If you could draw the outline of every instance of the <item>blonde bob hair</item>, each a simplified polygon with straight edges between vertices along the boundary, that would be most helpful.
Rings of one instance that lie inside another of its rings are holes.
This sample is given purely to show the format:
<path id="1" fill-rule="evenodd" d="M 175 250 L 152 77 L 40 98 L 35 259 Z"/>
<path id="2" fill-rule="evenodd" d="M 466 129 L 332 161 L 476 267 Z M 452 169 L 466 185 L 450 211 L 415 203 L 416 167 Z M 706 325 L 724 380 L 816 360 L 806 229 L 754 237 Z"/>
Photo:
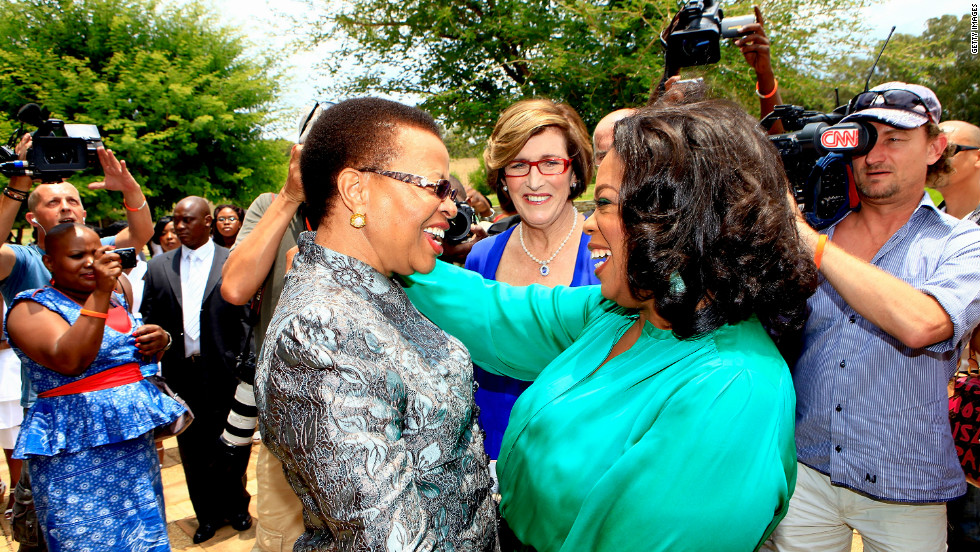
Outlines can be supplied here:
<path id="1" fill-rule="evenodd" d="M 557 103 L 547 99 L 521 100 L 506 109 L 498 120 L 484 150 L 483 157 L 487 171 L 487 185 L 501 196 L 500 185 L 504 183 L 503 167 L 514 160 L 530 138 L 550 127 L 558 128 L 564 136 L 574 175 L 573 184 L 569 197 L 570 201 L 576 198 L 587 188 L 594 175 L 593 150 L 590 136 L 581 118 L 573 108 L 563 103 Z"/>

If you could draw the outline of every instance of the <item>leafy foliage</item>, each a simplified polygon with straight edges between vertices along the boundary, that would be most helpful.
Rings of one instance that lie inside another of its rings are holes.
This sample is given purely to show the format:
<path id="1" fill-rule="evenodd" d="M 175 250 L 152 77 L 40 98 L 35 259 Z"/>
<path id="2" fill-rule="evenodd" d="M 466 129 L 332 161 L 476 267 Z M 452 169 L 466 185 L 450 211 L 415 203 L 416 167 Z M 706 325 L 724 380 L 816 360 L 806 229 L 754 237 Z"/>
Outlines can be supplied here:
<path id="1" fill-rule="evenodd" d="M 3 17 L 0 21 L 0 130 L 6 135 L 16 128 L 15 112 L 25 103 L 36 102 L 67 122 L 98 124 L 106 146 L 127 162 L 158 214 L 169 211 L 175 201 L 188 195 L 200 195 L 213 200 L 227 200 L 247 205 L 256 194 L 276 188 L 284 180 L 288 148 L 263 138 L 260 130 L 270 119 L 270 107 L 278 91 L 271 59 L 245 59 L 242 41 L 225 29 L 216 28 L 207 12 L 198 3 L 183 7 L 163 6 L 152 0 L 0 0 Z M 92 193 L 80 186 L 91 219 L 122 218 L 121 204 L 106 200 L 105 192 Z M 89 171 L 71 180 L 77 185 L 101 179 L 100 171 Z"/>
<path id="2" fill-rule="evenodd" d="M 679 8 L 677 0 L 406 0 L 398 3 L 385 0 L 350 0 L 341 4 L 308 0 L 313 7 L 327 14 L 309 26 L 314 39 L 340 41 L 341 53 L 326 64 L 338 83 L 332 93 L 341 96 L 369 93 L 422 99 L 421 106 L 449 124 L 486 136 L 500 111 L 515 100 L 530 97 L 548 97 L 574 106 L 590 127 L 611 109 L 644 104 L 662 74 L 663 58 L 658 36 Z M 831 64 L 845 54 L 865 50 L 860 27 L 849 18 L 846 28 L 840 24 L 841 18 L 867 4 L 871 0 L 771 0 L 762 5 L 776 52 L 774 63 L 786 101 L 810 104 L 812 100 L 832 97 L 830 88 L 814 84 L 814 75 L 829 75 Z M 704 76 L 713 87 L 716 96 L 732 98 L 755 112 L 759 103 L 754 94 L 755 77 L 731 42 L 725 41 L 720 64 L 684 73 Z M 751 13 L 751 1 L 722 2 L 727 16 Z"/>
<path id="3" fill-rule="evenodd" d="M 980 122 L 980 56 L 970 52 L 970 14 L 959 17 L 951 15 L 928 19 L 926 29 L 921 36 L 898 34 L 893 37 L 883 54 L 875 75 L 871 80 L 870 86 L 893 80 L 921 84 L 929 87 L 936 93 L 943 107 L 943 119 L 965 120 L 976 124 Z M 839 71 L 842 80 L 859 81 L 855 87 L 849 91 L 852 95 L 863 90 L 864 80 L 870 62 L 865 59 L 851 59 Z M 882 48 L 880 42 L 874 50 Z"/>

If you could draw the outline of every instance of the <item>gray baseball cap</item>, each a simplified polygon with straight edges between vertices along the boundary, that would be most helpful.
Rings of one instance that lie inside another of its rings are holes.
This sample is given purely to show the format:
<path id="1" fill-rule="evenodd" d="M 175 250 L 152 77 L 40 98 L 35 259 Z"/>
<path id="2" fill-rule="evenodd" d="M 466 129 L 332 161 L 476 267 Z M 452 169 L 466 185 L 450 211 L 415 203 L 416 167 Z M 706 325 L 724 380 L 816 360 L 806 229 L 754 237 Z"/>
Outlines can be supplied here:
<path id="1" fill-rule="evenodd" d="M 852 113 L 844 118 L 841 122 L 856 120 L 868 120 L 878 122 L 902 129 L 910 129 L 919 127 L 930 121 L 938 124 L 941 116 L 941 104 L 933 91 L 924 86 L 899 82 L 889 82 L 877 86 L 856 96 L 851 101 L 849 107 Z"/>

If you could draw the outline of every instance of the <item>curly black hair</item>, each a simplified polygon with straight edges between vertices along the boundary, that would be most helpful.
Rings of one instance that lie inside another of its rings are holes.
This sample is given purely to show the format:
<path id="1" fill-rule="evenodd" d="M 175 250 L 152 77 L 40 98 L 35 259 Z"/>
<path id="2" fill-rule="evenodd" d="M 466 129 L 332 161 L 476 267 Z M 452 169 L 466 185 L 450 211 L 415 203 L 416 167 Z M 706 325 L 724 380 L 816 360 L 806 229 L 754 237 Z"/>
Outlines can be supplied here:
<path id="1" fill-rule="evenodd" d="M 636 114 L 617 122 L 613 147 L 626 166 L 619 201 L 627 246 L 627 276 L 630 292 L 638 301 L 654 300 L 658 314 L 668 320 L 677 338 L 692 338 L 756 315 L 774 336 L 800 328 L 804 322 L 807 298 L 816 290 L 816 267 L 798 237 L 794 214 L 787 196 L 789 186 L 779 155 L 753 118 L 733 102 L 708 100 L 677 105 L 667 100 L 642 109 Z"/>
<path id="2" fill-rule="evenodd" d="M 399 129 L 412 128 L 427 131 L 441 138 L 439 129 L 432 116 L 418 108 L 379 98 L 364 97 L 343 101 L 327 108 L 316 121 L 306 137 L 300 160 L 300 166 L 309 220 L 320 222 L 326 214 L 337 193 L 337 177 L 344 168 L 386 167 L 391 160 L 398 156 L 397 139 Z"/>

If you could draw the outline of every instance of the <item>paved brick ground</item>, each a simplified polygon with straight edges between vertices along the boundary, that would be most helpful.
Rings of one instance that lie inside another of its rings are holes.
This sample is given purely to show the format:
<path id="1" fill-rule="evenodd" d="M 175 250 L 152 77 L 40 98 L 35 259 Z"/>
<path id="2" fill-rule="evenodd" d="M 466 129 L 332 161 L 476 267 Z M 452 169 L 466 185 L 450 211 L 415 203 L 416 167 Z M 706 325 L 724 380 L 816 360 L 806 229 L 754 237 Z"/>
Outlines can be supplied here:
<path id="1" fill-rule="evenodd" d="M 255 542 L 255 527 L 243 532 L 238 532 L 227 526 L 220 529 L 213 538 L 206 542 L 198 545 L 192 544 L 192 537 L 198 526 L 187 492 L 183 471 L 181 467 L 175 439 L 164 440 L 165 451 L 162 471 L 168 528 L 172 551 L 211 552 L 244 552 L 252 550 Z M 255 498 L 256 487 L 254 476 L 257 448 L 253 447 L 247 474 L 248 479 L 247 488 L 253 497 L 250 507 L 250 513 L 255 517 Z M 16 551 L 18 546 L 9 537 L 9 528 L 0 523 L 0 530 L 3 536 L 0 540 L 0 551 Z M 0 477 L 4 482 L 9 480 L 5 461 L 0 460 Z"/>

